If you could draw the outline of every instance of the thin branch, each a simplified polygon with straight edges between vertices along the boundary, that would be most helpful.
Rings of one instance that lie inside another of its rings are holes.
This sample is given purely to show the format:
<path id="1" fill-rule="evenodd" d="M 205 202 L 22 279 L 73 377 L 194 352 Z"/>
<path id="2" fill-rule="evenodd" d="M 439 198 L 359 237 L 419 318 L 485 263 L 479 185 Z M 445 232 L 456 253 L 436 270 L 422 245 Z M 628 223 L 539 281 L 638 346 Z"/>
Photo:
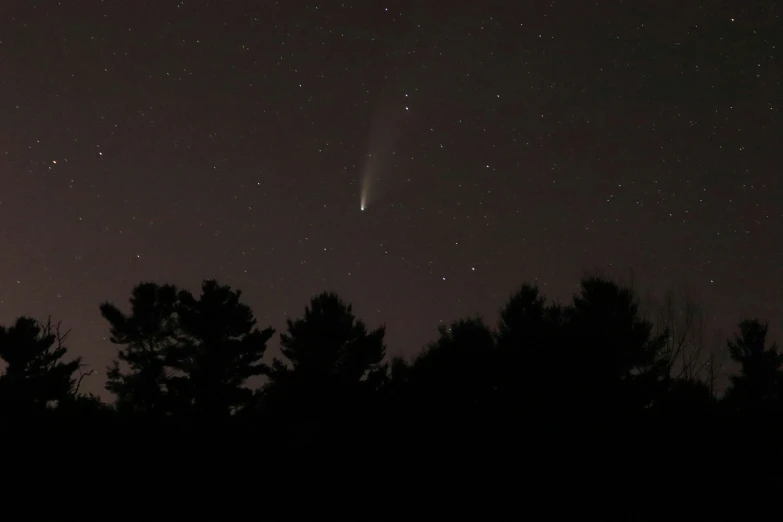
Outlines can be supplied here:
<path id="1" fill-rule="evenodd" d="M 80 370 L 80 376 L 78 380 L 77 384 L 73 392 L 73 394 L 75 397 L 78 393 L 82 380 L 86 377 L 91 375 L 95 373 L 95 369 L 92 369 L 87 372 L 83 374 Z"/>

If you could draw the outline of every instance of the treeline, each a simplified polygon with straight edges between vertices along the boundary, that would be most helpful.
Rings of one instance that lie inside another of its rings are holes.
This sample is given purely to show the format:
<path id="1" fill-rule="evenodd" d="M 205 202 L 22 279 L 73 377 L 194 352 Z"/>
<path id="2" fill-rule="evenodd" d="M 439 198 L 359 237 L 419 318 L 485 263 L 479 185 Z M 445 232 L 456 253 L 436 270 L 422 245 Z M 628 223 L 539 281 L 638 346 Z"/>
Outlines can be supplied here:
<path id="1" fill-rule="evenodd" d="M 783 460 L 783 357 L 767 338 L 767 323 L 744 319 L 723 348 L 737 368 L 723 394 L 718 392 L 724 351 L 708 345 L 703 317 L 692 303 L 668 300 L 652 313 L 631 288 L 601 278 L 586 277 L 570 304 L 549 303 L 536 286 L 524 285 L 510 296 L 493 326 L 479 317 L 461 319 L 439 329 L 438 337 L 411 361 L 387 357 L 383 327 L 370 330 L 336 294 L 319 294 L 279 335 L 280 358 L 269 358 L 265 351 L 277 341 L 275 329 L 258 324 L 239 291 L 207 279 L 197 296 L 171 285 L 143 283 L 133 289 L 127 311 L 107 302 L 99 306 L 117 355 L 106 374 L 106 388 L 116 400 L 111 405 L 81 391 L 84 379 L 95 378 L 81 359 L 68 356 L 67 334 L 59 325 L 23 317 L 0 331 L 0 355 L 6 366 L 0 381 L 0 418 L 5 467 L 13 472 L 22 496 L 8 495 L 29 514 L 102 519 L 251 516 L 257 519 L 307 516 L 374 519 L 457 515 L 485 518 L 610 518 L 655 519 L 674 515 L 743 519 L 776 512 Z"/>

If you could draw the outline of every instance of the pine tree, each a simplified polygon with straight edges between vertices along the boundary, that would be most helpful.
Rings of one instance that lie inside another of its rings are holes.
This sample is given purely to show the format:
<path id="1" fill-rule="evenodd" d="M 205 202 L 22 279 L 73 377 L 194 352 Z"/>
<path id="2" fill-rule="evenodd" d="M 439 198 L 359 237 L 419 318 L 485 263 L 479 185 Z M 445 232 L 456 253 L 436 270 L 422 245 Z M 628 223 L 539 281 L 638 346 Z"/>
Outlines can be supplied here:
<path id="1" fill-rule="evenodd" d="M 365 324 L 354 316 L 351 304 L 346 305 L 335 293 L 323 293 L 311 299 L 310 307 L 306 307 L 304 317 L 287 321 L 287 332 L 281 335 L 281 352 L 290 363 L 290 367 L 276 358 L 271 373 L 272 382 L 278 382 L 297 376 L 305 377 L 316 382 L 352 385 L 364 382 L 370 387 L 377 386 L 386 370 L 382 362 L 385 356 L 384 327 L 368 332 Z"/>
<path id="2" fill-rule="evenodd" d="M 197 299 L 187 291 L 181 291 L 178 298 L 177 313 L 179 320 L 178 344 L 171 354 L 170 363 L 182 376 L 174 379 L 172 384 L 193 409 L 196 415 L 213 419 L 227 417 L 230 413 L 247 405 L 252 397 L 252 391 L 244 386 L 249 378 L 266 373 L 266 366 L 260 362 L 266 349 L 266 344 L 275 332 L 272 328 L 258 330 L 252 310 L 240 301 L 241 292 L 219 284 L 213 280 L 203 281 L 201 296 Z"/>
<path id="3" fill-rule="evenodd" d="M 651 405 L 655 396 L 661 391 L 666 371 L 665 361 L 659 359 L 659 355 L 665 342 L 665 335 L 652 335 L 652 324 L 641 316 L 638 302 L 634 293 L 631 289 L 600 278 L 588 277 L 582 280 L 580 293 L 574 296 L 572 304 L 564 310 L 565 320 L 566 345 L 562 346 L 566 353 L 564 378 L 574 386 L 573 395 L 583 400 L 583 406 L 598 409 L 620 407 L 638 411 Z"/>
<path id="4" fill-rule="evenodd" d="M 76 358 L 68 362 L 62 361 L 68 352 L 65 342 L 69 332 L 61 333 L 59 324 L 53 325 L 50 319 L 45 325 L 29 317 L 20 317 L 10 328 L 0 327 L 0 356 L 7 365 L 5 372 L 0 379 L 0 395 L 6 407 L 24 410 L 32 408 L 43 408 L 52 403 L 64 402 L 73 396 L 76 390 L 76 380 L 74 376 L 81 364 L 81 358 Z"/>
<path id="5" fill-rule="evenodd" d="M 496 403 L 502 366 L 492 330 L 486 326 L 481 318 L 470 318 L 456 321 L 447 326 L 443 325 L 438 329 L 439 337 L 433 342 L 414 360 L 409 372 L 409 380 L 413 395 L 412 399 L 432 420 L 440 417 L 453 419 L 482 411 L 491 412 Z"/>
<path id="6" fill-rule="evenodd" d="M 167 368 L 172 348 L 177 342 L 177 322 L 176 318 L 177 288 L 172 285 L 160 285 L 153 283 L 141 283 L 134 288 L 130 300 L 132 314 L 126 315 L 111 303 L 103 303 L 100 308 L 101 314 L 110 324 L 111 342 L 122 347 L 108 370 L 106 389 L 116 395 L 118 409 L 127 412 L 161 416 L 171 413 L 175 399 L 168 386 L 171 376 Z"/>
<path id="7" fill-rule="evenodd" d="M 287 430 L 287 440 L 309 447 L 333 444 L 333 448 L 345 443 L 359 443 L 355 436 L 350 439 L 343 436 L 352 429 L 370 430 L 371 418 L 377 419 L 378 392 L 386 380 L 387 366 L 383 362 L 385 351 L 384 326 L 368 332 L 364 323 L 354 316 L 351 305 L 346 305 L 336 294 L 324 293 L 313 297 L 302 318 L 287 321 L 287 332 L 281 335 L 281 351 L 288 364 L 276 358 L 269 373 L 270 381 L 264 391 L 264 402 L 280 426 Z"/>
<path id="8" fill-rule="evenodd" d="M 766 341 L 768 330 L 768 324 L 755 319 L 740 321 L 739 328 L 740 332 L 727 342 L 731 358 L 740 365 L 740 373 L 731 377 L 731 385 L 725 397 L 725 401 L 733 410 L 746 411 L 763 411 L 781 409 L 781 387 L 783 383 L 783 354 L 779 353 L 775 343 L 768 347 Z"/>

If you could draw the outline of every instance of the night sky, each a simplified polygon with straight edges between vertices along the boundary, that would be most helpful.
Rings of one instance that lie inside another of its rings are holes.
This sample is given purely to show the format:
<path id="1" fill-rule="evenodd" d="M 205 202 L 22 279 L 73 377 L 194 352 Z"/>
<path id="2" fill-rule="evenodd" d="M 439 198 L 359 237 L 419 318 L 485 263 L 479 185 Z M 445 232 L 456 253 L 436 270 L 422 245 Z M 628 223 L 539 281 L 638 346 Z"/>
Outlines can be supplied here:
<path id="1" fill-rule="evenodd" d="M 107 299 L 126 309 L 132 287 L 143 280 L 174 283 L 196 292 L 205 277 L 242 289 L 261 326 L 285 327 L 285 316 L 300 316 L 313 293 L 336 290 L 371 327 L 386 323 L 389 355 L 413 354 L 436 335 L 437 324 L 480 312 L 493 325 L 504 299 L 523 281 L 536 281 L 550 298 L 569 300 L 585 270 L 598 270 L 652 291 L 686 290 L 709 311 L 713 331 L 729 334 L 743 315 L 767 318 L 776 337 L 783 329 L 783 86 L 781 5 L 775 2 L 738 1 L 354 2 L 2 0 L 0 10 L 0 324 L 25 314 L 44 319 L 50 314 L 72 330 L 70 348 L 101 372 L 116 353 L 97 305 Z M 85 381 L 85 391 L 100 392 L 101 377 Z"/>

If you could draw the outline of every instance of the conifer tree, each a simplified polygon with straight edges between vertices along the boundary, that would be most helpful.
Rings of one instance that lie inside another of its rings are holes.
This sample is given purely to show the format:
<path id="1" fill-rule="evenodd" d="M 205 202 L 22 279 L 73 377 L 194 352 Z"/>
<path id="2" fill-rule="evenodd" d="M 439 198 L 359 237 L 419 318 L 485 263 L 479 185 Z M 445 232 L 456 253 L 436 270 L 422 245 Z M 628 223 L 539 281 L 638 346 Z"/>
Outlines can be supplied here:
<path id="1" fill-rule="evenodd" d="M 777 410 L 781 408 L 781 388 L 783 384 L 783 354 L 779 353 L 776 344 L 767 347 L 768 324 L 755 319 L 740 321 L 738 334 L 728 341 L 730 357 L 741 366 L 739 374 L 731 376 L 731 385 L 726 394 L 725 401 L 731 409 L 742 411 L 762 411 Z"/>
<path id="2" fill-rule="evenodd" d="M 177 311 L 179 331 L 176 346 L 171 350 L 170 364 L 181 376 L 174 379 L 173 386 L 198 416 L 214 419 L 224 417 L 248 404 L 252 397 L 252 391 L 244 386 L 249 378 L 266 373 L 266 366 L 260 362 L 266 349 L 266 344 L 275 332 L 272 328 L 258 330 L 252 310 L 240 301 L 241 292 L 219 284 L 213 280 L 205 280 L 202 285 L 202 292 L 198 299 L 185 290 L 179 292 Z"/>
<path id="3" fill-rule="evenodd" d="M 287 332 L 281 335 L 281 352 L 291 366 L 276 358 L 271 373 L 272 382 L 277 382 L 294 377 L 305 377 L 316 382 L 328 382 L 344 385 L 354 385 L 363 382 L 370 386 L 377 386 L 385 372 L 383 361 L 385 354 L 384 336 L 385 328 L 381 327 L 369 332 L 363 322 L 354 316 L 351 304 L 345 304 L 335 293 L 324 293 L 313 297 L 302 318 L 287 321 Z"/>
<path id="4" fill-rule="evenodd" d="M 172 348 L 177 343 L 177 288 L 172 285 L 160 285 L 149 282 L 134 286 L 130 300 L 131 312 L 128 316 L 111 303 L 103 303 L 100 307 L 101 314 L 110 324 L 110 341 L 120 347 L 117 356 L 108 370 L 106 388 L 116 396 L 118 410 L 160 417 L 171 413 L 175 399 L 169 388 L 171 375 L 168 366 Z"/>
<path id="5" fill-rule="evenodd" d="M 69 332 L 61 333 L 59 324 L 53 325 L 50 320 L 43 324 L 29 317 L 19 317 L 11 327 L 7 328 L 0 326 L 0 356 L 6 364 L 5 372 L 0 378 L 0 395 L 5 404 L 24 409 L 45 407 L 49 404 L 63 402 L 70 398 L 76 392 L 76 379 L 74 375 L 79 369 L 81 361 L 79 357 L 67 362 L 63 360 L 68 351 L 65 342 Z"/>

